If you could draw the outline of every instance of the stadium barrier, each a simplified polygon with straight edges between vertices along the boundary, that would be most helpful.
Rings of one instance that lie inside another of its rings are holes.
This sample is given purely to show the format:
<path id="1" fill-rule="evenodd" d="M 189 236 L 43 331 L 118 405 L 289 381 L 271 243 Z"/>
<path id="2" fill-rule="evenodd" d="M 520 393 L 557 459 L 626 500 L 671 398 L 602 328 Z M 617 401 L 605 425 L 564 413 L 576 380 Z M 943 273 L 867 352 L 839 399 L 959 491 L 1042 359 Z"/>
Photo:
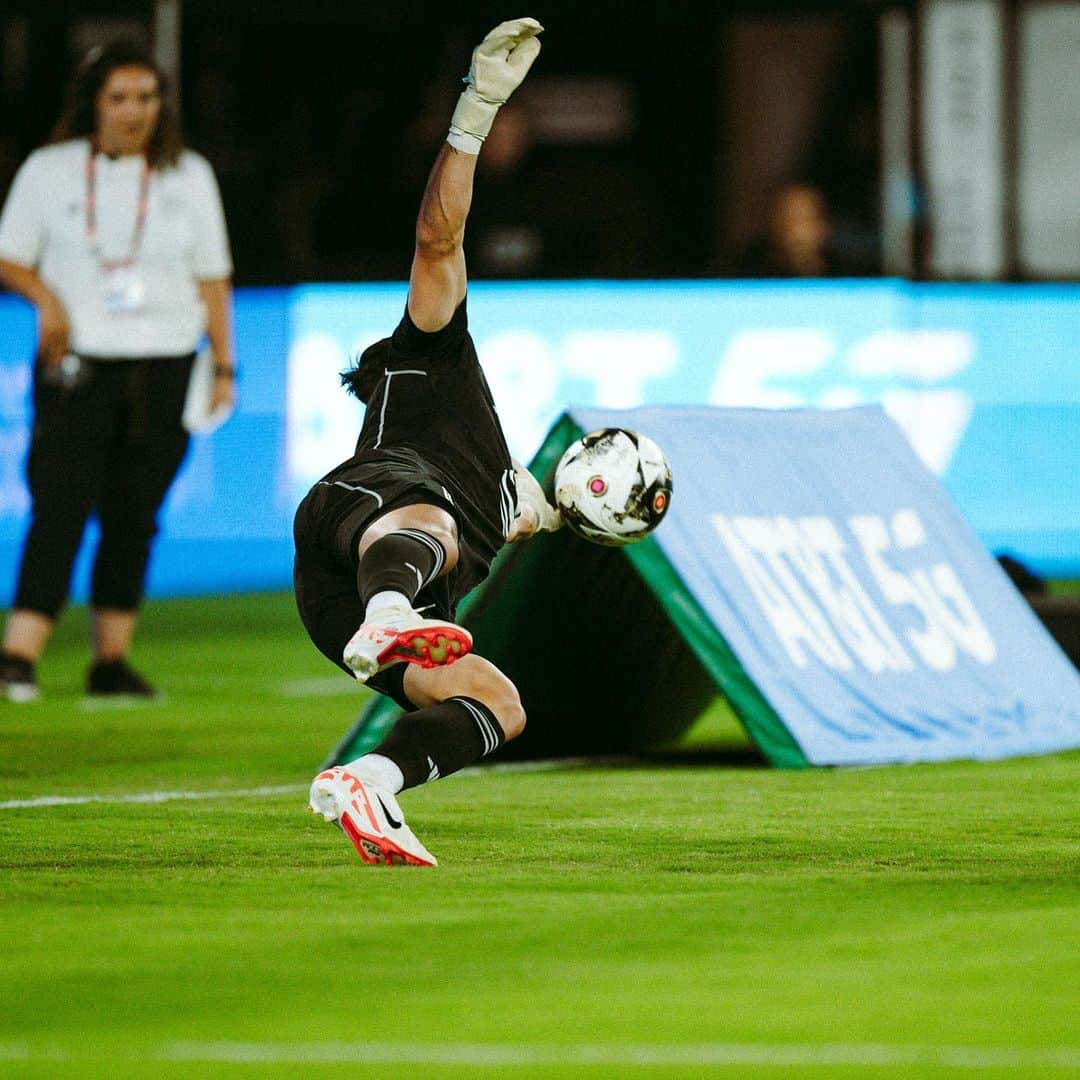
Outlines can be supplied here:
<path id="1" fill-rule="evenodd" d="M 675 484 L 670 513 L 652 537 L 623 549 L 597 548 L 564 531 L 507 548 L 458 614 L 474 634 L 476 650 L 502 668 L 519 686 L 530 719 L 525 734 L 505 752 L 517 756 L 634 752 L 671 741 L 687 729 L 717 692 L 724 694 L 749 735 L 773 765 L 786 767 L 997 758 L 1080 747 L 1080 677 L 894 424 L 878 406 L 828 411 L 659 407 L 624 411 L 572 409 L 555 424 L 531 465 L 549 488 L 562 449 L 583 432 L 606 426 L 630 427 L 658 440 L 672 462 Z M 400 713 L 391 701 L 374 699 L 330 757 L 337 764 L 376 746 Z"/>

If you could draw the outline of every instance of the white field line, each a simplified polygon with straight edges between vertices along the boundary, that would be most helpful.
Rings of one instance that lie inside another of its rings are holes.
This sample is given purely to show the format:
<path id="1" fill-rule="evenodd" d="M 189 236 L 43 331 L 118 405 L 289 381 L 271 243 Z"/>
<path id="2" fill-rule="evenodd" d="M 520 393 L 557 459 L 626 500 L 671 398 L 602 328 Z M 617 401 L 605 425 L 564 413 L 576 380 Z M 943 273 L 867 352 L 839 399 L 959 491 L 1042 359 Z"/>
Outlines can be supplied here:
<path id="1" fill-rule="evenodd" d="M 244 789 L 187 791 L 156 791 L 140 792 L 124 795 L 86 795 L 68 796 L 48 795 L 25 799 L 0 801 L 0 810 L 13 810 L 46 807 L 73 806 L 93 804 L 117 805 L 126 804 L 156 804 L 174 801 L 189 801 L 254 798 L 295 793 L 308 790 L 308 783 L 256 787 Z M 576 768 L 596 763 L 592 760 L 582 758 L 498 764 L 472 767 L 461 770 L 455 777 L 478 777 L 492 772 L 509 773 L 523 773 Z"/>
<path id="2" fill-rule="evenodd" d="M 180 1042 L 147 1052 L 134 1049 L 121 1054 L 141 1061 L 270 1064 L 287 1063 L 418 1064 L 473 1067 L 582 1065 L 608 1067 L 750 1066 L 767 1067 L 896 1067 L 927 1066 L 974 1070 L 1011 1069 L 1027 1072 L 1036 1068 L 1080 1069 L 1080 1047 L 1028 1047 L 945 1046 L 869 1043 L 837 1044 L 733 1043 L 672 1044 L 576 1044 L 564 1045 L 459 1043 L 439 1044 L 411 1043 L 324 1043 Z M 93 1051 L 80 1053 L 58 1048 L 39 1049 L 23 1044 L 0 1044 L 0 1061 L 77 1061 L 96 1057 Z"/>
<path id="3" fill-rule="evenodd" d="M 123 696 L 98 698 L 86 696 L 79 700 L 77 707 L 82 711 L 93 712 L 128 711 L 149 708 L 158 708 L 169 703 L 165 695 L 160 693 L 152 699 L 141 698 L 133 696 Z"/>
<path id="4" fill-rule="evenodd" d="M 335 676 L 290 680 L 279 685 L 278 690 L 280 695 L 287 698 L 328 697 L 359 695 L 358 685 L 355 680 L 351 680 L 342 673 Z"/>
<path id="5" fill-rule="evenodd" d="M 1080 1047 L 1041 1048 L 940 1047 L 893 1044 L 812 1045 L 712 1043 L 692 1045 L 636 1044 L 582 1044 L 563 1046 L 500 1044 L 401 1044 L 397 1043 L 339 1044 L 180 1043 L 168 1048 L 168 1060 L 220 1062 L 413 1063 L 474 1066 L 531 1065 L 551 1066 L 566 1064 L 618 1067 L 648 1066 L 663 1067 L 704 1065 L 791 1066 L 883 1066 L 936 1065 L 970 1069 L 1054 1067 L 1080 1067 Z"/>
<path id="6" fill-rule="evenodd" d="M 0 810 L 95 804 L 155 804 L 168 802 L 262 797 L 296 792 L 308 789 L 306 785 L 291 784 L 231 790 L 181 791 L 154 791 L 117 795 L 43 796 L 27 799 L 0 802 Z"/>

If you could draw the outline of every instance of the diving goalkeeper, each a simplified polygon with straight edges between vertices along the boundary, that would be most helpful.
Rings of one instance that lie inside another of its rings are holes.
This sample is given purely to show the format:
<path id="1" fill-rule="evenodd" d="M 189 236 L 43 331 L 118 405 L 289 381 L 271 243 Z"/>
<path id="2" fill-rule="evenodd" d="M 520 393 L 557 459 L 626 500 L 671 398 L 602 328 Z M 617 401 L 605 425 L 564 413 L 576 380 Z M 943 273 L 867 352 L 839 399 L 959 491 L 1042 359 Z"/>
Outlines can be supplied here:
<path id="1" fill-rule="evenodd" d="M 316 647 L 347 672 L 397 702 L 407 712 L 373 753 L 319 774 L 311 784 L 310 807 L 328 820 L 338 822 L 366 863 L 435 865 L 435 859 L 409 829 L 395 797 L 400 791 L 450 774 L 492 752 L 524 730 L 525 714 L 515 685 L 491 663 L 471 652 L 470 633 L 452 621 L 457 603 L 484 578 L 501 545 L 562 524 L 530 473 L 512 460 L 467 326 L 465 262 L 462 245 L 477 159 L 499 108 L 520 84 L 540 51 L 540 23 L 527 18 L 501 23 L 477 46 L 448 134 L 431 171 L 419 211 L 406 310 L 393 335 L 368 347 L 342 381 L 367 407 L 355 454 L 316 483 L 298 508 L 295 520 L 295 590 L 299 613 Z"/>

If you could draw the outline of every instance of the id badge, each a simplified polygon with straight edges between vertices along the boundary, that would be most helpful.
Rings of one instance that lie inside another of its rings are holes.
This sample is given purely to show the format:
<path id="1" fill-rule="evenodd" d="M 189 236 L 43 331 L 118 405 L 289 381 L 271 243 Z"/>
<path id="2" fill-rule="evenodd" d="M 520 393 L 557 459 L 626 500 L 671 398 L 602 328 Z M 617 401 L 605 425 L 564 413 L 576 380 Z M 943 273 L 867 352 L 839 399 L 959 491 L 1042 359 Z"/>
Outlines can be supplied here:
<path id="1" fill-rule="evenodd" d="M 145 299 L 145 282 L 137 263 L 124 263 L 104 267 L 104 303 L 106 311 L 111 315 L 123 315 L 137 313 L 142 310 Z"/>

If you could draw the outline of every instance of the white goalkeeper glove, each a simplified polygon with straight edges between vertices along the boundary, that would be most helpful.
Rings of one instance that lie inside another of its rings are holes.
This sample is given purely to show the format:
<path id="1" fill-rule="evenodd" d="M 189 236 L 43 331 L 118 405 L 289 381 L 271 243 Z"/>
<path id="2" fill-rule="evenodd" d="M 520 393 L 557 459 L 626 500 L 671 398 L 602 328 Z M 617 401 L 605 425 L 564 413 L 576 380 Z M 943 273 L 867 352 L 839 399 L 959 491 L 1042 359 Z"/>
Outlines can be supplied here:
<path id="1" fill-rule="evenodd" d="M 454 112 L 447 141 L 458 150 L 472 154 L 477 154 L 494 121 L 498 109 L 521 83 L 540 51 L 540 43 L 536 36 L 544 29 L 535 19 L 523 18 L 501 23 L 486 35 L 473 52 L 470 70 L 465 79 L 467 87 L 460 97 Z"/>
<path id="2" fill-rule="evenodd" d="M 538 523 L 533 531 L 554 531 L 562 527 L 564 523 L 559 511 L 549 504 L 540 484 L 526 467 L 517 460 L 513 460 L 515 475 L 519 513 L 523 515 L 533 515 Z"/>

